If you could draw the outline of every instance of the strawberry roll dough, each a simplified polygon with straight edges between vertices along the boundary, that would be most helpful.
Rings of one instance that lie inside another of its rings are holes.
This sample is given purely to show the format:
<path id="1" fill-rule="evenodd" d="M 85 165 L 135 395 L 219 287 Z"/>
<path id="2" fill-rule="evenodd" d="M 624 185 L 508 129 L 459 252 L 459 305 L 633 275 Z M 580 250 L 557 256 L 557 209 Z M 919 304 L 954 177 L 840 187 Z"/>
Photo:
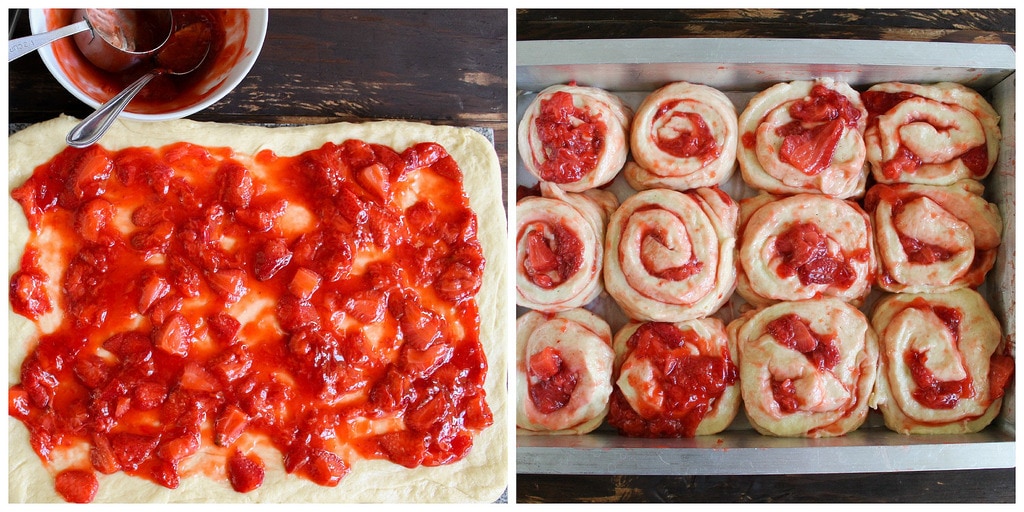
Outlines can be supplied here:
<path id="1" fill-rule="evenodd" d="M 628 324 L 616 334 L 614 341 L 618 377 L 612 399 L 609 421 L 622 435 L 637 437 L 690 437 L 720 433 L 732 422 L 739 409 L 740 395 L 735 347 L 729 345 L 724 323 L 716 318 L 704 318 L 672 324 L 652 322 Z"/>
<path id="2" fill-rule="evenodd" d="M 653 189 L 639 192 L 627 199 L 612 215 L 606 234 L 604 276 L 606 289 L 628 316 L 634 320 L 676 322 L 708 316 L 718 310 L 733 292 L 736 280 L 735 259 L 736 229 L 739 207 L 729 196 L 717 188 L 701 188 L 685 193 L 664 189 Z"/>
<path id="3" fill-rule="evenodd" d="M 982 284 L 988 271 L 993 267 L 1001 240 L 1002 220 L 996 205 L 989 203 L 981 196 L 984 187 L 974 180 L 962 180 L 953 185 L 943 186 L 908 184 L 879 184 L 872 187 L 865 198 L 865 206 L 872 220 L 879 265 L 878 287 L 891 292 L 922 293 L 936 293 L 967 287 L 974 288 Z"/>
<path id="4" fill-rule="evenodd" d="M 628 132 L 633 112 L 620 98 L 599 88 L 571 85 L 555 85 L 540 92 L 526 110 L 518 129 L 518 147 L 525 168 L 539 180 L 554 183 L 564 190 L 571 192 L 579 192 L 604 185 L 613 180 L 625 163 L 628 151 Z"/>
<path id="5" fill-rule="evenodd" d="M 744 181 L 753 188 L 775 194 L 816 193 L 844 199 L 863 196 L 867 176 L 865 143 L 863 136 L 866 127 L 867 113 L 857 92 L 847 84 L 826 78 L 811 81 L 798 81 L 777 84 L 755 95 L 739 116 L 739 139 L 738 160 Z"/>
<path id="6" fill-rule="evenodd" d="M 875 384 L 878 353 L 877 338 L 865 315 L 851 305 L 833 298 L 784 302 L 758 310 L 750 311 L 728 325 L 729 342 L 736 344 L 739 357 L 741 394 L 747 416 L 754 428 L 762 434 L 784 437 L 828 437 L 844 435 L 860 427 L 868 415 L 869 397 Z"/>
<path id="7" fill-rule="evenodd" d="M 737 292 L 746 300 L 756 306 L 763 306 L 780 301 L 791 301 L 831 296 L 859 305 L 867 296 L 875 279 L 876 265 L 872 240 L 872 229 L 867 215 L 856 203 L 814 194 L 800 194 L 779 199 L 766 193 L 743 201 L 741 207 Z"/>
<path id="8" fill-rule="evenodd" d="M 632 122 L 630 135 L 632 156 L 635 161 L 627 163 L 624 172 L 625 179 L 634 189 L 667 188 L 682 190 L 719 185 L 730 179 L 735 167 L 737 139 L 737 113 L 734 105 L 726 95 L 712 87 L 684 82 L 674 82 L 649 94 L 638 108 Z"/>
<path id="9" fill-rule="evenodd" d="M 517 274 L 516 279 L 517 305 L 545 312 L 563 311 L 583 306 L 595 299 L 602 292 L 603 242 L 607 220 L 619 203 L 612 192 L 594 189 L 579 193 L 568 193 L 549 183 L 541 182 L 540 187 L 542 195 L 525 197 L 517 203 Z"/>
<path id="10" fill-rule="evenodd" d="M 903 434 L 975 433 L 989 424 L 999 412 L 1006 387 L 1012 380 L 1014 360 L 1007 352 L 999 323 L 983 298 L 973 290 L 961 289 L 943 294 L 896 294 L 887 296 L 877 303 L 870 319 L 878 334 L 881 353 L 873 406 L 880 410 L 889 429 Z"/>
<path id="11" fill-rule="evenodd" d="M 891 82 L 874 85 L 862 94 L 870 115 L 865 137 L 872 174 L 879 183 L 903 182 L 939 185 L 948 185 L 962 179 L 982 179 L 990 173 L 997 158 L 1001 136 L 999 116 L 987 101 L 975 91 L 959 84 L 948 82 L 926 85 Z"/>
<path id="12" fill-rule="evenodd" d="M 530 311 L 519 318 L 516 325 L 517 347 L 516 358 L 517 380 L 517 426 L 520 433 L 533 434 L 586 434 L 599 426 L 607 414 L 609 397 L 612 391 L 612 375 L 614 358 L 611 330 L 604 320 L 583 308 L 552 314 Z"/>

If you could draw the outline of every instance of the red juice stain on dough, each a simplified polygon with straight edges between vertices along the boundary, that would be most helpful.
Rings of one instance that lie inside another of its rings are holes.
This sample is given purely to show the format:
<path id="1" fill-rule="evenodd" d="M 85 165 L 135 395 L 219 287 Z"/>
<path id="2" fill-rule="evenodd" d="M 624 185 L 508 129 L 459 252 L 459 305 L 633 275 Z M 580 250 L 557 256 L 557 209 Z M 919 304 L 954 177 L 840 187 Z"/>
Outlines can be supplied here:
<path id="1" fill-rule="evenodd" d="M 673 324 L 652 322 L 641 325 L 627 341 L 632 357 L 647 361 L 655 370 L 655 375 L 662 400 L 661 408 L 648 408 L 636 412 L 617 389 L 613 392 L 609 421 L 621 434 L 633 437 L 693 437 L 701 422 L 713 408 L 715 402 L 727 388 L 738 380 L 738 370 L 725 349 L 719 354 L 693 354 L 691 348 L 704 344 L 697 333 L 691 329 L 681 329 Z"/>
<path id="2" fill-rule="evenodd" d="M 856 274 L 846 257 L 830 255 L 828 251 L 828 237 L 816 225 L 808 223 L 799 223 L 780 233 L 774 243 L 774 248 L 783 260 L 778 267 L 778 272 L 782 278 L 797 275 L 802 285 L 817 284 L 835 285 L 846 289 L 856 281 Z"/>
<path id="3" fill-rule="evenodd" d="M 870 126 L 877 121 L 877 117 L 884 114 L 902 102 L 919 96 L 908 91 L 902 91 L 897 93 L 877 91 L 866 91 L 860 95 L 869 114 L 868 122 Z M 882 163 L 882 173 L 887 179 L 896 180 L 902 175 L 916 171 L 924 162 L 919 156 L 915 154 L 901 142 L 893 158 Z M 982 176 L 988 171 L 989 159 L 986 143 L 979 146 L 967 149 L 963 154 L 953 158 L 959 158 L 974 176 Z"/>
<path id="4" fill-rule="evenodd" d="M 72 446 L 90 447 L 83 472 L 124 472 L 173 489 L 192 472 L 227 475 L 227 468 L 186 468 L 186 458 L 200 452 L 215 454 L 203 464 L 216 464 L 238 449 L 248 458 L 235 460 L 231 478 L 242 491 L 259 485 L 259 460 L 246 453 L 256 443 L 278 449 L 286 471 L 325 486 L 337 485 L 350 468 L 336 452 L 345 445 L 364 459 L 385 459 L 407 467 L 443 465 L 465 457 L 476 433 L 493 423 L 483 387 L 487 365 L 480 342 L 479 315 L 474 298 L 481 284 L 484 259 L 458 165 L 439 144 L 421 142 L 399 153 L 389 147 L 350 140 L 284 158 L 265 150 L 253 157 L 258 173 L 242 164 L 230 149 L 184 143 L 110 151 L 99 146 L 67 149 L 42 166 L 14 193 L 33 228 L 18 276 L 59 272 L 60 296 L 55 298 L 65 313 L 56 328 L 41 335 L 21 365 L 19 383 L 10 388 L 9 414 L 29 428 L 31 446 L 44 462 Z M 11 304 L 39 304 L 33 287 L 11 286 Z M 57 270 L 34 265 L 42 251 L 66 264 Z M 61 239 L 61 248 L 40 247 L 40 229 Z M 44 308 L 23 307 L 18 312 L 33 318 Z M 368 421 L 403 427 L 359 428 Z M 416 179 L 428 180 L 429 186 L 411 188 Z M 399 201 L 413 191 L 416 202 Z"/>
<path id="5" fill-rule="evenodd" d="M 585 109 L 575 107 L 572 94 L 564 91 L 559 91 L 542 101 L 535 123 L 546 159 L 540 166 L 542 179 L 555 183 L 572 183 L 580 180 L 596 166 L 603 150 L 607 126 L 600 116 L 593 116 Z"/>
<path id="6" fill-rule="evenodd" d="M 819 372 L 833 371 L 841 358 L 836 343 L 835 335 L 828 334 L 824 335 L 813 331 L 805 320 L 796 314 L 788 314 L 770 321 L 766 326 L 766 331 L 777 343 L 802 353 L 808 358 Z M 771 385 L 773 396 L 781 411 L 788 414 L 800 410 L 800 398 L 792 379 L 772 380 Z"/>
<path id="7" fill-rule="evenodd" d="M 653 117 L 652 123 L 676 127 L 676 135 L 671 138 L 662 138 L 658 132 L 653 134 L 656 144 L 662 151 L 680 158 L 699 158 L 703 164 L 709 162 L 720 156 L 721 150 L 711 131 L 703 117 L 699 114 L 691 112 L 678 112 L 674 110 L 683 100 L 674 100 L 663 103 Z"/>
<path id="8" fill-rule="evenodd" d="M 939 381 L 926 366 L 928 356 L 926 351 L 918 350 L 908 350 L 902 355 L 917 388 L 912 391 L 913 398 L 926 407 L 934 409 L 953 409 L 960 399 L 974 396 L 973 379 L 969 375 L 963 379 L 954 381 Z M 920 297 L 910 302 L 907 307 L 917 309 L 934 315 L 944 324 L 952 339 L 953 349 L 958 351 L 961 337 L 962 312 L 955 308 L 932 304 Z"/>
<path id="9" fill-rule="evenodd" d="M 895 185 L 878 184 L 871 188 L 865 197 L 865 210 L 874 215 L 879 202 L 887 202 L 891 208 L 891 216 L 895 219 L 904 209 L 905 204 L 923 196 L 906 192 L 906 185 L 901 184 Z M 941 261 L 947 261 L 953 257 L 955 253 L 936 244 L 930 244 L 906 235 L 901 232 L 897 232 L 897 236 L 909 261 L 918 264 L 930 264 Z"/>

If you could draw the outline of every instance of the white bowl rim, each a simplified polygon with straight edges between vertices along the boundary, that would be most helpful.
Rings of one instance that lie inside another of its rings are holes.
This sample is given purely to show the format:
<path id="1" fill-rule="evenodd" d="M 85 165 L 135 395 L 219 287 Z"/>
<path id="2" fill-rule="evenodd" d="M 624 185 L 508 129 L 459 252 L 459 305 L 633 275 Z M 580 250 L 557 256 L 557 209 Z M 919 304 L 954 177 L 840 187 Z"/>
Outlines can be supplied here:
<path id="1" fill-rule="evenodd" d="M 205 109 L 214 104 L 236 88 L 239 83 L 247 76 L 262 50 L 268 26 L 268 9 L 248 9 L 250 16 L 250 29 L 246 37 L 246 46 L 252 44 L 253 54 L 245 57 L 240 62 L 240 70 L 233 79 L 227 80 L 217 93 L 207 96 L 201 101 L 187 108 L 165 113 L 153 114 L 146 114 L 123 111 L 118 117 L 146 121 L 159 121 L 184 118 Z M 68 91 L 81 101 L 94 109 L 102 104 L 86 94 L 73 84 L 61 69 L 50 45 L 45 45 L 37 50 L 44 64 L 55 79 Z M 44 9 L 29 9 L 30 28 L 33 35 L 47 30 Z"/>

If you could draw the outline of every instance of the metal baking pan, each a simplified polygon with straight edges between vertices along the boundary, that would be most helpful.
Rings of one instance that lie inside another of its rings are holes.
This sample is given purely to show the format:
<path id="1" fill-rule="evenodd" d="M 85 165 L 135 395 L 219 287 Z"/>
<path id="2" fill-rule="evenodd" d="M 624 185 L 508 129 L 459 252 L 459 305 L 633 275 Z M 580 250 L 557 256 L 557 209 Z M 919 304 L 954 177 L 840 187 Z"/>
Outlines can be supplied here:
<path id="1" fill-rule="evenodd" d="M 517 124 L 535 94 L 547 86 L 573 81 L 618 93 L 633 108 L 649 92 L 669 82 L 682 80 L 709 85 L 725 92 L 741 112 L 750 96 L 774 83 L 828 76 L 862 90 L 875 83 L 889 81 L 928 83 L 951 80 L 972 87 L 984 95 L 1001 115 L 1002 144 L 997 165 L 986 181 L 985 198 L 997 204 L 1004 219 L 1004 237 L 996 265 L 981 288 L 1000 321 L 1012 347 L 1015 339 L 1014 295 L 1015 215 L 1015 51 L 1004 45 L 878 41 L 766 39 L 629 39 L 625 40 L 578 40 L 517 42 L 516 49 Z M 1015 467 L 1015 385 L 1010 385 L 999 417 L 981 433 L 962 435 L 907 436 L 888 431 L 875 410 L 861 428 L 843 437 L 823 439 L 777 438 L 758 434 L 750 426 L 741 410 L 733 424 L 721 434 L 690 439 L 648 439 L 621 437 L 606 425 L 584 436 L 517 436 L 516 473 L 533 474 L 726 475 L 846 473 L 974 469 Z M 738 171 L 723 188 L 739 199 L 745 195 Z M 517 161 L 517 185 L 532 185 L 534 180 Z M 624 185 L 613 183 L 612 190 L 621 195 Z"/>

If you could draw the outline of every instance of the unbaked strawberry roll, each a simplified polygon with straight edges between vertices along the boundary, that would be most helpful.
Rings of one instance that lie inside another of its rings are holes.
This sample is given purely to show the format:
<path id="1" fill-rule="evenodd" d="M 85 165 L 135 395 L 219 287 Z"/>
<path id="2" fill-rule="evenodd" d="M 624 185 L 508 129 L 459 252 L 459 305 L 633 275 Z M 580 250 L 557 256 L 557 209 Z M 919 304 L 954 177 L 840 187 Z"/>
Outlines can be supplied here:
<path id="1" fill-rule="evenodd" d="M 739 117 L 739 139 L 738 160 L 743 180 L 753 188 L 775 194 L 817 193 L 839 198 L 850 198 L 863 196 L 867 175 L 866 150 L 863 136 L 867 121 L 867 113 L 857 92 L 845 83 L 826 78 L 777 84 L 755 95 L 748 103 Z"/>
<path id="2" fill-rule="evenodd" d="M 554 183 L 566 191 L 577 192 L 602 186 L 613 180 L 625 163 L 628 152 L 628 132 L 633 112 L 620 98 L 602 89 L 573 84 L 550 86 L 537 94 L 525 112 L 518 128 L 518 148 L 525 168 L 539 180 Z"/>
<path id="3" fill-rule="evenodd" d="M 876 263 L 870 222 L 866 213 L 856 202 L 815 194 L 801 194 L 779 198 L 766 193 L 743 200 L 741 207 L 737 293 L 754 306 L 764 306 L 775 302 L 834 297 L 859 305 L 867 296 L 875 279 Z"/>
<path id="4" fill-rule="evenodd" d="M 675 82 L 662 87 L 647 96 L 637 109 L 630 131 L 632 161 L 627 163 L 624 169 L 625 180 L 635 189 L 666 188 L 682 190 L 719 185 L 730 179 L 736 165 L 737 129 L 737 113 L 734 105 L 724 93 L 709 86 L 684 82 Z"/>
<path id="5" fill-rule="evenodd" d="M 865 198 L 865 207 L 872 219 L 879 266 L 878 286 L 886 291 L 914 293 L 936 293 L 967 287 L 974 288 L 982 284 L 988 271 L 993 267 L 1001 241 L 1002 219 L 997 206 L 982 198 L 983 186 L 974 180 L 963 180 L 949 186 L 902 184 L 879 184 L 872 187 Z"/>
<path id="6" fill-rule="evenodd" d="M 982 296 L 970 288 L 940 294 L 894 294 L 884 297 L 875 305 L 871 320 L 878 334 L 880 346 L 879 375 L 875 391 L 875 405 L 882 413 L 886 426 L 896 432 L 908 434 L 970 433 L 979 431 L 989 424 L 999 412 L 1004 394 L 1014 372 L 1014 361 L 1007 351 L 999 323 Z"/>
<path id="7" fill-rule="evenodd" d="M 708 316 L 718 310 L 734 291 L 736 279 L 735 252 L 738 205 L 717 187 L 695 189 L 685 193 L 667 189 L 652 189 L 640 192 L 626 199 L 612 215 L 606 232 L 604 277 L 606 290 L 631 320 L 675 322 Z"/>
<path id="8" fill-rule="evenodd" d="M 529 434 L 585 434 L 597 428 L 607 415 L 609 399 L 612 389 L 612 378 L 614 359 L 611 329 L 603 319 L 584 309 L 575 309 L 553 314 L 530 311 L 519 318 L 516 325 L 517 425 L 519 432 Z"/>
<path id="9" fill-rule="evenodd" d="M 926 85 L 889 82 L 874 85 L 861 95 L 871 116 L 865 134 L 867 154 L 873 176 L 880 183 L 902 182 L 941 185 L 948 185 L 963 179 L 982 179 L 990 173 L 997 159 L 1001 134 L 998 114 L 978 92 L 960 84 L 949 82 Z"/>
<path id="10" fill-rule="evenodd" d="M 541 182 L 541 196 L 527 196 L 516 204 L 517 229 L 516 234 L 517 255 L 516 294 L 517 305 L 545 312 L 556 312 L 581 307 L 592 301 L 603 291 L 602 280 L 604 234 L 608 218 L 618 205 L 618 200 L 611 192 L 593 189 L 580 193 L 568 193 L 549 183 Z"/>
<path id="11" fill-rule="evenodd" d="M 866 419 L 869 409 L 869 399 L 877 377 L 878 343 L 876 335 L 864 314 L 850 304 L 833 298 L 791 302 L 781 302 L 765 308 L 749 311 L 728 325 L 728 335 L 737 348 L 741 391 L 745 412 L 752 426 L 761 434 L 784 437 L 828 437 L 844 435 L 860 427 Z"/>
<path id="12" fill-rule="evenodd" d="M 739 409 L 740 393 L 736 351 L 729 346 L 724 323 L 716 318 L 704 318 L 676 323 L 632 322 L 616 333 L 614 340 L 617 374 L 616 385 L 612 395 L 608 423 L 622 435 L 633 437 L 691 437 L 719 433 L 731 424 Z"/>

